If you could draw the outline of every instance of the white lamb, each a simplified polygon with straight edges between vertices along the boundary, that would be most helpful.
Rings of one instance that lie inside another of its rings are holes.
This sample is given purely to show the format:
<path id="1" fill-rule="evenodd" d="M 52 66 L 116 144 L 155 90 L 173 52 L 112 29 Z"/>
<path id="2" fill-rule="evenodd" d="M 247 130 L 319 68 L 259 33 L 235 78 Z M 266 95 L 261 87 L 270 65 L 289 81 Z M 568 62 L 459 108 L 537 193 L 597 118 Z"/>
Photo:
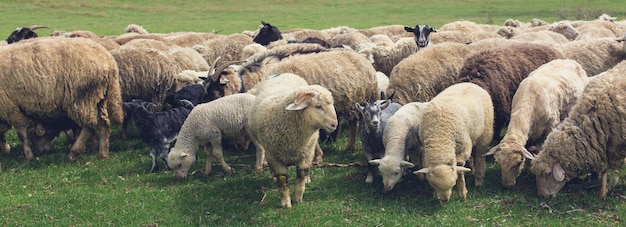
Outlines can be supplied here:
<path id="1" fill-rule="evenodd" d="M 205 173 L 208 177 L 212 169 L 211 162 L 211 154 L 220 161 L 222 168 L 225 173 L 232 173 L 232 168 L 224 161 L 222 149 L 222 139 L 235 142 L 236 148 L 244 150 L 247 149 L 250 139 L 247 131 L 248 111 L 256 96 L 249 94 L 242 93 L 223 97 L 210 102 L 201 104 L 194 107 L 182 126 L 175 144 L 171 150 L 167 158 L 168 164 L 175 172 L 177 178 L 182 179 L 186 178 L 191 165 L 196 161 L 196 153 L 199 146 L 203 146 L 206 153 L 205 169 Z M 257 158 L 255 168 L 257 173 L 263 170 L 263 153 L 257 148 Z"/>
<path id="2" fill-rule="evenodd" d="M 285 208 L 290 208 L 292 203 L 301 203 L 306 184 L 310 179 L 309 174 L 319 136 L 319 130 L 324 129 L 330 132 L 334 131 L 337 127 L 338 122 L 332 94 L 328 89 L 318 85 L 308 85 L 304 79 L 294 74 L 285 73 L 271 76 L 261 81 L 255 89 L 258 95 L 250 108 L 249 121 L 250 135 L 258 150 L 265 151 L 266 159 L 272 174 L 277 179 L 280 190 L 281 206 Z M 296 165 L 297 175 L 294 198 L 291 199 L 287 183 L 288 177 L 287 170 L 290 165 Z"/>
<path id="3" fill-rule="evenodd" d="M 485 174 L 485 159 L 483 155 L 487 150 L 493 135 L 494 109 L 489 93 L 476 84 L 465 82 L 453 85 L 444 90 L 430 101 L 423 114 L 422 122 L 419 128 L 419 137 L 423 147 L 423 168 L 413 173 L 416 174 L 423 173 L 431 186 L 435 189 L 435 195 L 440 201 L 445 202 L 449 201 L 453 187 L 455 186 L 460 197 L 465 201 L 467 192 L 464 173 L 472 170 L 464 166 L 471 156 L 473 160 L 475 169 L 475 186 L 482 186 Z"/>

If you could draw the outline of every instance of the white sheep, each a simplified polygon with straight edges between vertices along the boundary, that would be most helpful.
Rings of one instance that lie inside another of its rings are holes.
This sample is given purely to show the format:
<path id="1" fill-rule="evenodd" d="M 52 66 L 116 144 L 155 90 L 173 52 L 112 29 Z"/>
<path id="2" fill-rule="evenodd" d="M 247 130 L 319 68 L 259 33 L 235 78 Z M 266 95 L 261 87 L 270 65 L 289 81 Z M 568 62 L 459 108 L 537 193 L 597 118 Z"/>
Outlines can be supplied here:
<path id="1" fill-rule="evenodd" d="M 626 126 L 626 81 L 623 76 L 626 72 L 626 62 L 622 62 L 606 72 L 596 76 L 588 83 L 583 92 L 569 114 L 547 137 L 538 155 L 532 160 L 530 171 L 536 175 L 537 192 L 540 197 L 555 197 L 560 190 L 567 182 L 580 176 L 592 172 L 599 174 L 601 182 L 598 196 L 602 199 L 606 198 L 608 192 L 607 179 L 609 169 L 623 169 L 624 161 L 626 154 L 626 134 L 624 130 Z"/>
<path id="2" fill-rule="evenodd" d="M 377 84 L 378 93 L 384 93 L 386 92 L 388 87 L 389 87 L 389 77 L 383 73 L 378 71 L 375 73 Z"/>
<path id="3" fill-rule="evenodd" d="M 589 80 L 583 68 L 576 61 L 570 60 L 557 59 L 543 65 L 528 75 L 519 85 L 512 102 L 511 118 L 507 128 L 507 132 L 500 143 L 490 149 L 485 155 L 494 155 L 496 161 L 500 166 L 502 183 L 504 187 L 511 188 L 515 186 L 517 176 L 528 166 L 526 162 L 533 158 L 533 154 L 528 151 L 526 147 L 541 143 L 552 129 L 566 117 Z"/>
<path id="4" fill-rule="evenodd" d="M 625 59 L 626 55 L 626 51 L 624 48 L 626 44 L 620 44 L 621 40 L 624 40 L 626 36 L 622 36 L 621 38 L 600 38 L 577 40 L 555 46 L 563 55 L 565 57 L 569 59 L 576 60 L 585 70 L 588 76 L 593 76 L 605 71 L 613 67 Z"/>
<path id="5" fill-rule="evenodd" d="M 211 155 L 218 159 L 225 173 L 233 173 L 232 169 L 223 159 L 222 140 L 234 142 L 237 149 L 246 150 L 250 141 L 247 129 L 248 117 L 249 110 L 255 98 L 254 95 L 242 93 L 223 97 L 210 102 L 197 105 L 191 112 L 183 124 L 179 133 L 178 138 L 167 157 L 167 162 L 170 168 L 174 170 L 177 178 L 182 179 L 186 178 L 191 165 L 196 161 L 196 154 L 198 147 L 203 146 L 206 154 L 205 169 L 204 174 L 208 176 L 212 170 Z M 255 172 L 259 173 L 263 167 L 263 155 L 257 148 L 257 158 L 255 168 Z"/>
<path id="6" fill-rule="evenodd" d="M 384 192 L 388 192 L 392 190 L 397 182 L 402 178 L 407 168 L 412 168 L 416 166 L 421 166 L 421 154 L 422 152 L 419 139 L 419 128 L 421 123 L 424 110 L 428 104 L 427 102 L 412 102 L 404 105 L 393 114 L 389 119 L 383 133 L 383 142 L 385 150 L 382 158 L 369 161 L 370 165 L 378 165 L 378 169 L 382 177 L 384 188 Z"/>
<path id="7" fill-rule="evenodd" d="M 413 174 L 426 174 L 426 179 L 435 190 L 435 195 L 439 200 L 446 202 L 450 199 L 452 190 L 455 185 L 459 196 L 465 201 L 467 192 L 464 173 L 472 170 L 463 166 L 472 157 L 474 164 L 475 185 L 478 187 L 483 185 L 485 175 L 486 161 L 483 155 L 487 150 L 493 135 L 494 109 L 489 93 L 476 84 L 464 82 L 456 84 L 449 87 L 432 99 L 424 111 L 421 124 L 419 128 L 419 137 L 423 147 L 423 168 Z"/>
<path id="8" fill-rule="evenodd" d="M 404 37 L 395 42 L 393 46 L 374 46 L 371 48 L 363 48 L 358 51 L 361 55 L 366 56 L 367 59 L 373 59 L 373 65 L 376 71 L 380 71 L 389 76 L 394 66 L 400 62 L 403 59 L 416 52 L 417 48 L 417 45 L 414 37 Z"/>
<path id="9" fill-rule="evenodd" d="M 259 86 L 266 83 L 272 84 L 261 88 L 249 111 L 249 121 L 250 135 L 258 150 L 264 151 L 266 160 L 274 177 L 277 179 L 280 190 L 281 206 L 285 208 L 291 208 L 292 202 L 297 203 L 302 202 L 302 197 L 305 190 L 305 185 L 310 179 L 309 174 L 319 136 L 319 130 L 334 131 L 337 126 L 337 117 L 334 106 L 333 96 L 329 90 L 319 85 L 309 85 L 300 77 L 294 74 L 286 73 L 269 77 L 261 82 Z M 287 183 L 288 178 L 287 169 L 291 165 L 296 165 L 297 173 L 296 186 L 292 200 Z"/>

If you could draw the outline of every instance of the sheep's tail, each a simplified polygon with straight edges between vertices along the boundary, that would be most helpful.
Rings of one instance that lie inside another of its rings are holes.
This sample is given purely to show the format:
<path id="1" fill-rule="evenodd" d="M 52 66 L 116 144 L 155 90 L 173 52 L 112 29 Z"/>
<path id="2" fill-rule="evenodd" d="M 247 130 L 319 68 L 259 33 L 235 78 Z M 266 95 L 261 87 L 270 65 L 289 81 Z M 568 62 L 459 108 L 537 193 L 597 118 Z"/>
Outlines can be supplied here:
<path id="1" fill-rule="evenodd" d="M 107 111 L 109 114 L 109 118 L 112 123 L 122 124 L 124 118 L 124 114 L 122 106 L 122 98 L 119 78 L 119 74 L 116 70 L 113 75 L 111 75 L 108 81 L 108 86 L 107 91 L 105 97 L 107 107 Z"/>

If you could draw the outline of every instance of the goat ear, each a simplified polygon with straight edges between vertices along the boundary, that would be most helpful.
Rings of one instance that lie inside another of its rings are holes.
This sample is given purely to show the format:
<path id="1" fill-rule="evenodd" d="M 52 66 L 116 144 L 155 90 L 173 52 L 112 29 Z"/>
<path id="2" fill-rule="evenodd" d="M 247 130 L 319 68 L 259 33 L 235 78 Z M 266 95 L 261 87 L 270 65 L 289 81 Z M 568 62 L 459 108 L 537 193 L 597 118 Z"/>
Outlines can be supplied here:
<path id="1" fill-rule="evenodd" d="M 381 159 L 373 159 L 375 160 L 371 160 L 368 162 L 369 164 L 377 166 L 381 164 L 380 163 Z"/>
<path id="2" fill-rule="evenodd" d="M 415 29 L 410 27 L 406 26 L 405 25 L 404 30 L 408 32 L 413 32 L 414 30 Z"/>
<path id="3" fill-rule="evenodd" d="M 420 174 L 418 173 L 428 174 L 429 170 L 429 168 L 423 168 L 419 170 L 413 172 L 413 174 Z"/>
<path id="4" fill-rule="evenodd" d="M 454 166 L 454 168 L 457 173 L 460 172 L 471 172 L 472 170 L 468 168 L 461 166 Z"/>
<path id="5" fill-rule="evenodd" d="M 497 148 L 499 148 L 496 144 L 496 146 L 491 148 L 487 153 L 483 154 L 483 156 L 495 155 L 495 154 L 499 149 Z"/>
<path id="6" fill-rule="evenodd" d="M 316 97 L 320 94 L 316 91 L 308 90 L 310 91 L 301 91 L 297 93 L 294 101 L 286 107 L 286 110 L 300 110 L 304 109 L 308 106 L 311 99 Z"/>
<path id="7" fill-rule="evenodd" d="M 401 161 L 401 166 L 405 168 L 413 168 L 415 165 L 413 163 L 406 161 Z"/>
<path id="8" fill-rule="evenodd" d="M 357 102 L 356 104 L 355 102 L 355 106 L 359 112 L 363 113 L 364 107 L 362 106 Z"/>
<path id="9" fill-rule="evenodd" d="M 552 168 L 552 174 L 555 180 L 559 181 L 559 182 L 564 180 L 565 176 L 565 172 L 562 166 L 559 162 L 555 162 Z"/>

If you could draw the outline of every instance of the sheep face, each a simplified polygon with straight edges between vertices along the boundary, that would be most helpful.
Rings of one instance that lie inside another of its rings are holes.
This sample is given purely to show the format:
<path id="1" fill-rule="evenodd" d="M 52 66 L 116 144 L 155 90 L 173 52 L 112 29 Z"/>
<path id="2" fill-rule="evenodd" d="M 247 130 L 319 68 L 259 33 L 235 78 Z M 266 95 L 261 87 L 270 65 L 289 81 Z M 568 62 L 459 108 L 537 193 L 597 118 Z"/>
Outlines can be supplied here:
<path id="1" fill-rule="evenodd" d="M 427 25 L 417 25 L 413 28 L 405 26 L 405 28 L 404 26 L 405 31 L 413 33 L 415 37 L 415 41 L 418 47 L 418 49 L 421 48 L 428 46 L 429 42 L 429 36 L 431 32 L 436 32 L 436 30 L 432 28 Z"/>
<path id="2" fill-rule="evenodd" d="M 438 165 L 430 168 L 424 168 L 414 172 L 417 176 L 418 173 L 426 174 L 426 178 L 430 185 L 434 190 L 434 196 L 444 203 L 449 201 L 451 197 L 452 192 L 452 188 L 457 184 L 457 180 L 461 174 L 470 170 L 461 166 L 449 165 Z"/>
<path id="3" fill-rule="evenodd" d="M 334 101 L 331 93 L 326 89 L 318 85 L 312 85 L 311 88 L 304 89 L 297 92 L 294 101 L 286 107 L 286 110 L 291 111 L 303 111 L 304 121 L 314 127 L 330 132 L 334 131 L 337 127 L 338 123 L 336 111 L 334 107 Z"/>
<path id="4" fill-rule="evenodd" d="M 537 191 L 538 195 L 545 198 L 554 198 L 565 184 L 568 180 L 565 180 L 565 172 L 563 168 L 560 163 L 556 162 L 551 166 L 543 162 L 538 163 L 532 163 L 531 171 L 536 175 L 536 179 Z"/>
<path id="5" fill-rule="evenodd" d="M 377 165 L 383 180 L 384 188 L 383 192 L 387 193 L 393 189 L 395 185 L 402 177 L 406 168 L 410 168 L 414 167 L 414 164 L 403 160 L 397 160 L 388 156 L 379 159 L 371 160 L 368 164 Z"/>
<path id="6" fill-rule="evenodd" d="M 514 144 L 502 143 L 492 148 L 488 153 L 484 155 L 494 155 L 495 160 L 500 167 L 501 171 L 501 180 L 504 187 L 509 189 L 513 188 L 516 184 L 516 179 L 526 167 L 527 161 L 533 158 L 531 154 L 522 146 L 516 145 Z"/>
<path id="7" fill-rule="evenodd" d="M 179 179 L 184 179 L 188 176 L 188 171 L 196 160 L 195 155 L 191 155 L 188 153 L 180 150 L 175 147 L 171 149 L 171 150 L 167 158 L 167 163 L 171 169 L 175 171 L 176 177 Z"/>
<path id="8" fill-rule="evenodd" d="M 549 30 L 564 35 L 567 39 L 572 40 L 576 39 L 579 34 L 576 28 L 574 28 L 571 24 L 571 23 L 565 21 L 561 21 L 553 25 L 549 28 Z"/>

